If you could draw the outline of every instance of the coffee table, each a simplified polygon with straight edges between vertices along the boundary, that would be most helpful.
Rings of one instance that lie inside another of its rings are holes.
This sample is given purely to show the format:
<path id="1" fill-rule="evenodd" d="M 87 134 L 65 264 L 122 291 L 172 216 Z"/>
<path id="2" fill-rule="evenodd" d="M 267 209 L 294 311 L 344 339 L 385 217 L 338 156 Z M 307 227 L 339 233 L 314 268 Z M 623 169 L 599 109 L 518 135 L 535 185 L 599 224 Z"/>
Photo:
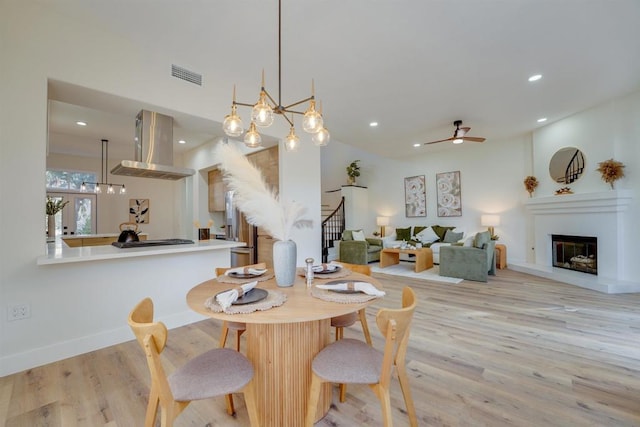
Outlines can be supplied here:
<path id="1" fill-rule="evenodd" d="M 433 254 L 431 248 L 402 249 L 400 248 L 386 248 L 381 251 L 380 258 L 380 267 L 382 268 L 394 265 L 399 264 L 399 258 L 401 253 L 410 254 L 415 254 L 415 271 L 416 273 L 433 267 Z"/>

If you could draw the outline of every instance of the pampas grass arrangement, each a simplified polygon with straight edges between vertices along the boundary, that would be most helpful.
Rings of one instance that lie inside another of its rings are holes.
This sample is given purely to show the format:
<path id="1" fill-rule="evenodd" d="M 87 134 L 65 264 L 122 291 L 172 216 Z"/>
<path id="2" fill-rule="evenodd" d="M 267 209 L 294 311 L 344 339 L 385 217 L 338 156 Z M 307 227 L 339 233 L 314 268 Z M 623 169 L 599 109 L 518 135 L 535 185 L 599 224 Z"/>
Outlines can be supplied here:
<path id="1" fill-rule="evenodd" d="M 601 173 L 601 177 L 603 181 L 610 184 L 611 188 L 614 189 L 614 182 L 623 177 L 624 177 L 624 173 L 623 169 L 625 166 L 620 162 L 610 159 L 605 161 L 598 163 L 599 166 L 597 170 Z"/>
<path id="2" fill-rule="evenodd" d="M 233 143 L 219 143 L 214 150 L 214 160 L 219 163 L 219 168 L 223 173 L 223 178 L 229 189 L 235 192 L 234 199 L 238 208 L 244 213 L 247 220 L 250 224 L 261 227 L 267 231 L 273 238 L 283 241 L 290 240 L 293 229 L 312 226 L 312 221 L 303 218 L 307 208 L 296 202 L 283 203 L 275 192 L 268 187 L 261 173 L 242 153 Z"/>

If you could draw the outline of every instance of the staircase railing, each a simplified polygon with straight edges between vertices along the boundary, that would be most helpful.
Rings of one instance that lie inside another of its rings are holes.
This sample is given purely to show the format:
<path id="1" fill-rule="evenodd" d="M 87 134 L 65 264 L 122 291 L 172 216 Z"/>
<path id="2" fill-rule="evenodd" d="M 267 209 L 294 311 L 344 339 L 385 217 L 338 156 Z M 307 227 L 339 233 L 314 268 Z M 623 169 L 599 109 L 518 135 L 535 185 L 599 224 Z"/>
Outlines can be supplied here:
<path id="1" fill-rule="evenodd" d="M 580 151 L 581 150 L 576 150 L 569 163 L 565 171 L 565 183 L 569 184 L 573 182 L 579 178 L 582 173 L 584 169 L 584 158 Z"/>
<path id="2" fill-rule="evenodd" d="M 342 197 L 340 203 L 335 210 L 322 221 L 322 260 L 325 264 L 328 260 L 329 249 L 334 247 L 334 241 L 341 239 L 345 226 L 345 220 L 344 197 Z"/>

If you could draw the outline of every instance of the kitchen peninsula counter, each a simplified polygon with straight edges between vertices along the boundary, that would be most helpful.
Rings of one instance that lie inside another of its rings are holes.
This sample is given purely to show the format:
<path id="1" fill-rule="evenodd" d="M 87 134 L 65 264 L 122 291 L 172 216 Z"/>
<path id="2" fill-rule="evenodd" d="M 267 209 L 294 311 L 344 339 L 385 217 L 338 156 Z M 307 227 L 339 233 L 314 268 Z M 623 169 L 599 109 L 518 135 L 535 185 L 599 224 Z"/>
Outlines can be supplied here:
<path id="1" fill-rule="evenodd" d="M 181 254 L 195 252 L 225 250 L 229 252 L 230 248 L 245 246 L 245 242 L 238 242 L 222 240 L 215 240 L 197 241 L 196 239 L 194 244 L 184 244 L 160 246 L 153 246 L 134 248 L 120 248 L 110 245 L 78 247 L 69 247 L 63 243 L 61 239 L 56 239 L 56 241 L 46 244 L 45 254 L 37 258 L 37 265 L 43 265 L 58 264 L 117 259 L 154 256 L 158 255 Z"/>

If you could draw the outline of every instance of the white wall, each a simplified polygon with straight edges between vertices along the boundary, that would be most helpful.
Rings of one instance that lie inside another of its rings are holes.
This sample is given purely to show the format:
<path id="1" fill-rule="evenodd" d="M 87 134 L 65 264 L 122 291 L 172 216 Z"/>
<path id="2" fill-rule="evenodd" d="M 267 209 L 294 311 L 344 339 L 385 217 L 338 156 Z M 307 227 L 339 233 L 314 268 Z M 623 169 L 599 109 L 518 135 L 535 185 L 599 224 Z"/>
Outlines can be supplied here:
<path id="1" fill-rule="evenodd" d="M 544 197 L 553 196 L 556 190 L 567 185 L 554 183 L 549 175 L 548 168 L 549 160 L 558 149 L 569 146 L 578 147 L 584 154 L 586 159 L 584 174 L 580 179 L 568 185 L 575 194 L 605 192 L 610 190 L 610 186 L 602 180 L 598 169 L 598 163 L 612 158 L 624 164 L 625 177 L 615 183 L 615 189 L 628 189 L 634 193 L 631 203 L 626 210 L 616 217 L 616 223 L 614 227 L 610 223 L 602 224 L 593 218 L 585 222 L 584 216 L 574 221 L 572 232 L 588 236 L 602 236 L 606 229 L 608 235 L 615 234 L 615 244 L 619 255 L 617 273 L 609 277 L 637 282 L 640 275 L 640 265 L 635 258 L 640 230 L 637 219 L 640 215 L 640 143 L 640 91 L 576 114 L 540 129 L 533 133 L 534 172 L 540 183 L 533 197 Z M 537 256 L 537 263 L 549 265 L 550 261 Z M 539 228 L 538 233 L 546 232 L 550 227 Z M 581 230 L 574 228 L 580 223 L 584 224 Z M 604 247 L 610 247 L 614 242 L 610 242 Z M 545 247 L 544 255 L 548 252 Z"/>
<path id="2" fill-rule="evenodd" d="M 142 52 L 135 41 L 107 31 L 95 16 L 86 15 L 80 10 L 70 10 L 65 3 L 4 1 L 0 15 L 0 39 L 2 55 L 0 66 L 0 197 L 4 201 L 0 210 L 0 234 L 6 243 L 0 246 L 0 376 L 15 368 L 25 368 L 71 355 L 88 351 L 114 342 L 113 336 L 123 339 L 126 322 L 125 312 L 133 306 L 133 299 L 144 294 L 163 301 L 175 301 L 160 307 L 159 316 L 169 319 L 177 317 L 186 322 L 185 286 L 194 286 L 205 271 L 210 274 L 212 262 L 186 263 L 182 266 L 155 268 L 141 263 L 135 276 L 123 274 L 135 268 L 135 262 L 127 263 L 123 270 L 117 269 L 117 262 L 101 264 L 95 271 L 98 277 L 93 277 L 89 267 L 37 267 L 36 258 L 45 252 L 43 206 L 45 198 L 44 177 L 46 162 L 48 78 L 200 117 L 223 117 L 229 111 L 216 111 L 211 100 L 221 95 L 228 96 L 228 88 L 220 89 L 213 83 L 199 87 L 171 77 L 168 70 L 174 59 L 172 50 L 157 46 L 145 46 Z M 151 198 L 152 222 L 148 230 L 156 237 L 189 237 L 194 231 L 193 220 L 204 214 L 200 176 L 187 178 L 172 189 L 159 187 Z M 307 146 L 294 156 L 281 158 L 283 196 L 299 200 L 311 209 L 319 205 L 319 153 L 316 148 Z M 319 231 L 313 229 L 296 232 L 299 255 L 319 257 Z M 7 322 L 7 305 L 15 303 L 30 303 L 32 315 L 29 319 Z M 145 197 L 165 182 L 149 180 L 138 194 L 132 179 L 132 197 Z M 105 227 L 110 228 L 121 220 L 121 206 L 113 203 L 110 222 Z M 154 199 L 161 200 L 166 194 L 166 200 L 175 199 L 163 209 L 155 210 Z M 302 170 L 308 175 L 302 181 L 286 176 Z M 162 220 L 162 230 L 153 229 L 158 214 Z M 204 75 L 211 82 L 215 81 L 214 75 Z M 273 131 L 286 135 L 287 128 Z M 175 157 L 175 164 L 187 162 Z M 198 189 L 194 194 L 186 189 Z M 91 322 L 83 322 L 88 315 Z"/>
<path id="3" fill-rule="evenodd" d="M 358 185 L 368 186 L 369 208 L 366 231 L 370 233 L 378 229 L 375 223 L 375 216 L 391 216 L 389 229 L 413 225 L 454 225 L 468 232 L 473 232 L 485 229 L 480 224 L 480 215 L 487 213 L 500 214 L 502 226 L 496 227 L 496 232 L 500 237 L 500 243 L 507 245 L 509 259 L 523 261 L 527 256 L 525 212 L 521 202 L 528 196 L 521 181 L 531 172 L 530 139 L 527 135 L 505 141 L 487 141 L 482 144 L 465 144 L 417 155 L 405 160 L 390 160 L 338 143 L 331 143 L 322 155 L 323 198 L 335 207 L 334 193 L 324 193 L 346 184 L 346 167 L 352 160 L 361 159 L 361 176 L 357 180 Z M 435 173 L 461 171 L 462 216 L 446 218 L 437 217 Z M 427 191 L 427 217 L 407 218 L 404 209 L 404 177 L 425 175 Z"/>

